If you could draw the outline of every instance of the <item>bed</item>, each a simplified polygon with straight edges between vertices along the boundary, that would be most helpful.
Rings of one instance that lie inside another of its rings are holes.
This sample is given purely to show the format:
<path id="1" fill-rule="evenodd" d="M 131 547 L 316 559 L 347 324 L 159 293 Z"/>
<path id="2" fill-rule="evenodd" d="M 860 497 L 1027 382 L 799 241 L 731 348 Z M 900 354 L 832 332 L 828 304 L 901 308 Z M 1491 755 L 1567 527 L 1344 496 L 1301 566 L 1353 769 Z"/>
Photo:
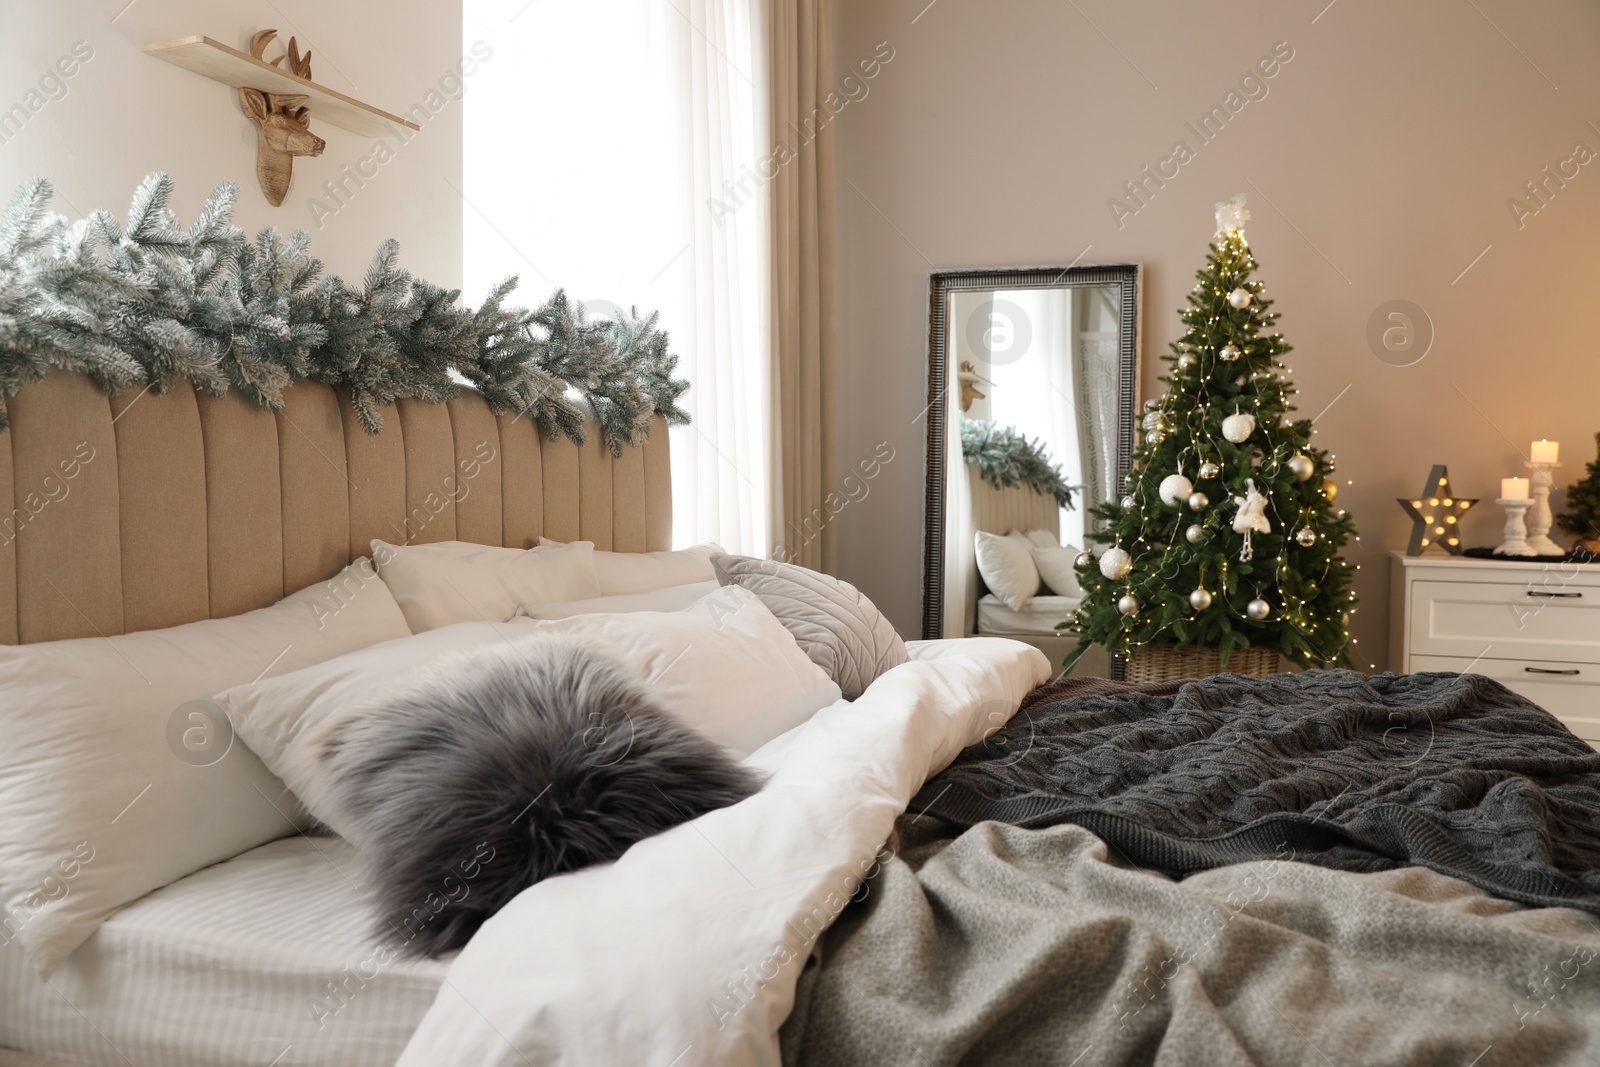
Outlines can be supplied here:
<path id="1" fill-rule="evenodd" d="M 1006 638 L 912 642 L 903 661 L 757 747 L 743 763 L 766 777 L 760 792 L 641 840 L 615 860 L 543 879 L 500 908 L 458 953 L 420 962 L 378 960 L 361 853 L 302 824 L 155 888 L 109 916 L 45 981 L 9 946 L 0 949 L 1 1064 L 702 1064 L 1142 1062 L 1593 1063 L 1600 1054 L 1599 757 L 1546 714 L 1484 679 L 1427 674 L 1367 680 L 1346 671 L 1178 684 L 1166 690 L 1052 678 L 1052 663 L 1035 648 Z M 547 442 L 469 393 L 442 407 L 402 403 L 376 438 L 355 428 L 338 391 L 301 382 L 278 415 L 188 392 L 105 399 L 80 377 L 58 373 L 17 396 L 0 448 L 0 505 L 22 507 L 31 527 L 0 548 L 0 642 L 15 645 L 107 636 L 247 612 L 336 576 L 376 538 L 524 548 L 543 536 L 637 554 L 666 548 L 671 519 L 666 434 L 615 459 L 600 446 Z M 82 441 L 94 450 L 63 493 L 27 498 Z M 465 493 L 439 491 L 487 441 L 494 450 Z"/>

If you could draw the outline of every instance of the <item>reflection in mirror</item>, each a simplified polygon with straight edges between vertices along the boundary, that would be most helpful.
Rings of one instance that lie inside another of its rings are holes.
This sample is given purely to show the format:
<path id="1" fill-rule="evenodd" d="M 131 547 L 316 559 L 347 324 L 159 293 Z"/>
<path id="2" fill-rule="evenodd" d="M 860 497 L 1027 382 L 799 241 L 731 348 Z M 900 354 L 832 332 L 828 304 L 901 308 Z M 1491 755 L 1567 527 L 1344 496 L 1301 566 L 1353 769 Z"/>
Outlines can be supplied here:
<path id="1" fill-rule="evenodd" d="M 930 347 L 930 457 L 924 627 L 926 637 L 1006 636 L 1036 645 L 1058 665 L 1077 642 L 1054 629 L 1078 606 L 1074 562 L 1099 524 L 1088 509 L 1114 497 L 1131 452 L 1136 378 L 1137 267 L 1037 271 L 963 272 L 934 275 Z M 1096 649 L 1075 668 L 1076 674 L 1106 674 L 1107 658 Z"/>

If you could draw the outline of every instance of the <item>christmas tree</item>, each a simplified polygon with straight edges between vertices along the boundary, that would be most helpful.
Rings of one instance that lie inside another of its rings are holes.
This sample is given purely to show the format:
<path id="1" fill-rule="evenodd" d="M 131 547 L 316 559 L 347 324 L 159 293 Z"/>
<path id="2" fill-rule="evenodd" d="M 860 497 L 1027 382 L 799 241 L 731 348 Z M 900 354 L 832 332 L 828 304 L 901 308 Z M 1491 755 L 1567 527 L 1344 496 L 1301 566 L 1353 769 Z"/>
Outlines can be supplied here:
<path id="1" fill-rule="evenodd" d="M 1232 653 L 1249 645 L 1272 649 L 1299 665 L 1348 664 L 1352 568 L 1338 553 L 1355 531 L 1352 520 L 1334 505 L 1333 465 L 1328 454 L 1311 446 L 1311 421 L 1288 421 L 1292 388 L 1280 358 L 1292 349 L 1272 328 L 1279 317 L 1252 274 L 1257 266 L 1242 229 L 1249 216 L 1241 196 L 1218 208 L 1218 237 L 1181 314 L 1187 332 L 1171 346 L 1165 396 L 1145 403 L 1141 438 L 1122 500 L 1092 509 L 1106 526 L 1089 539 L 1109 546 L 1097 557 L 1086 551 L 1076 561 L 1084 596 L 1076 613 L 1061 626 L 1081 637 L 1074 659 L 1093 643 L 1133 656 L 1154 643 L 1218 648 L 1224 665 Z"/>
<path id="2" fill-rule="evenodd" d="M 1587 464 L 1586 477 L 1568 488 L 1567 501 L 1567 510 L 1556 517 L 1556 522 L 1564 529 L 1580 538 L 1584 548 L 1591 552 L 1600 552 L 1600 458 Z M 1597 450 L 1600 450 L 1600 434 L 1596 434 Z"/>

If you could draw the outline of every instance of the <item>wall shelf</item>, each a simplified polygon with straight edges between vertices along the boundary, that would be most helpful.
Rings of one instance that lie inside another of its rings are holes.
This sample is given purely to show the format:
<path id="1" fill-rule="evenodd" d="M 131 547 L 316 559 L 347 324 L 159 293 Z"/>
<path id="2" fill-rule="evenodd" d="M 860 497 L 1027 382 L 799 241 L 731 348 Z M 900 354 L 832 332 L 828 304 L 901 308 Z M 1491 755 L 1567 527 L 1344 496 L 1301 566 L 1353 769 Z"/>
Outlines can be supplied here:
<path id="1" fill-rule="evenodd" d="M 365 137 L 409 136 L 420 130 L 420 126 L 311 81 L 297 77 L 278 67 L 203 35 L 144 45 L 145 53 L 236 88 L 250 88 L 277 94 L 307 95 L 311 116 Z"/>

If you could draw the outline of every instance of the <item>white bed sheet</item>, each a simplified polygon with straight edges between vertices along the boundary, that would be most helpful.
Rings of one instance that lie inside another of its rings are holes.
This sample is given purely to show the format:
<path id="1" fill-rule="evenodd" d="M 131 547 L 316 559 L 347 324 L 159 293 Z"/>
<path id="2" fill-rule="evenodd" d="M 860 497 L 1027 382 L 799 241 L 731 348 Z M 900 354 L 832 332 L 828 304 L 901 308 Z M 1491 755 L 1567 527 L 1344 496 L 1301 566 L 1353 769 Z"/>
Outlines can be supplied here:
<path id="1" fill-rule="evenodd" d="M 448 968 L 448 961 L 382 961 L 362 892 L 361 869 L 348 846 L 339 839 L 296 837 L 270 843 L 180 880 L 118 911 L 44 984 L 14 943 L 0 948 L 0 1046 L 99 1067 L 267 1067 L 386 1067 L 394 1063 L 434 998 Z"/>
<path id="2" fill-rule="evenodd" d="M 1054 595 L 1035 596 L 1020 609 L 1012 609 L 991 592 L 978 600 L 978 631 L 980 635 L 1002 636 L 1019 634 L 1063 636 L 1054 626 L 1066 619 L 1080 604 L 1079 598 Z"/>
<path id="3" fill-rule="evenodd" d="M 616 862 L 550 878 L 526 890 L 488 921 L 452 964 L 447 981 L 399 1063 L 401 1067 L 670 1067 L 777 1067 L 776 1033 L 792 1007 L 796 979 L 816 937 L 842 910 L 917 788 L 965 748 L 1006 723 L 1028 691 L 1051 675 L 1042 653 L 1017 641 L 978 638 L 912 643 L 912 660 L 881 675 L 856 702 L 840 701 L 756 752 L 747 762 L 773 774 L 759 794 L 637 843 Z"/>

